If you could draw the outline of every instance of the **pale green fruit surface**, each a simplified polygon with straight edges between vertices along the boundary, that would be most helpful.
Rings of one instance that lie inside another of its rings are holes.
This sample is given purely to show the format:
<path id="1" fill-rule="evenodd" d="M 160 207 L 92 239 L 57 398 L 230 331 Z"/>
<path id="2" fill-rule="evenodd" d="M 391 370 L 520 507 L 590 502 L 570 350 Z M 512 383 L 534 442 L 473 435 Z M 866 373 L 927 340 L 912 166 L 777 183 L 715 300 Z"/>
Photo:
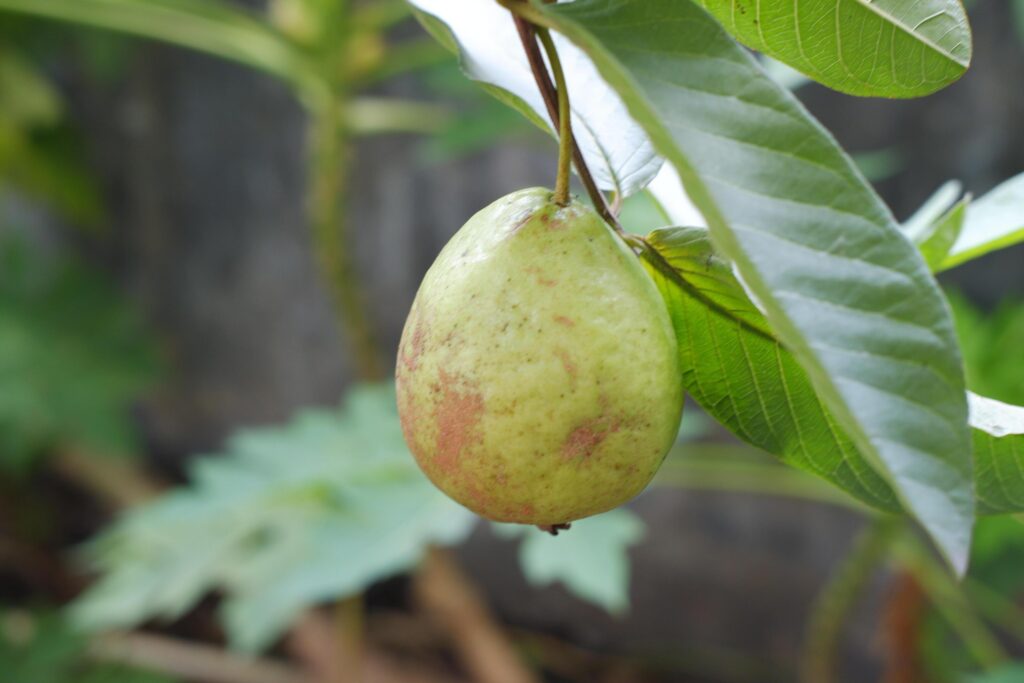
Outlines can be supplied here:
<path id="1" fill-rule="evenodd" d="M 677 436 L 683 397 L 674 331 L 661 296 L 637 259 L 590 208 L 575 202 L 564 208 L 551 202 L 551 191 L 535 187 L 510 194 L 474 215 L 445 247 L 424 278 L 403 332 L 396 372 L 398 403 L 405 438 L 422 469 L 441 490 L 468 508 L 492 520 L 543 525 L 559 524 L 606 511 L 632 498 L 648 484 Z"/>

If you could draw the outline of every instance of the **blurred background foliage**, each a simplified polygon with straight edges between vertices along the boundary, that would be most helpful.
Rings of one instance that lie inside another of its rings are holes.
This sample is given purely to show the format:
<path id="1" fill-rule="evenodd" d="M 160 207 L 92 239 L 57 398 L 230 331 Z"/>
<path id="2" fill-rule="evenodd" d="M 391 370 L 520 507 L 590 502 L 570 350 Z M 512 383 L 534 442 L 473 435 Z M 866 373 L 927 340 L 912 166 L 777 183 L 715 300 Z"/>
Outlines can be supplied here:
<path id="1" fill-rule="evenodd" d="M 629 614 L 634 562 L 641 543 L 658 546 L 662 527 L 689 520 L 622 509 L 581 523 L 555 538 L 531 529 L 481 526 L 427 483 L 404 448 L 388 382 L 393 343 L 376 328 L 371 309 L 384 304 L 356 262 L 355 227 L 344 225 L 364 200 L 353 188 L 363 181 L 386 187 L 403 179 L 381 171 L 365 139 L 400 136 L 412 150 L 398 160 L 421 178 L 463 165 L 472 181 L 494 147 L 531 149 L 546 170 L 551 161 L 536 128 L 465 80 L 449 57 L 415 27 L 401 1 L 286 0 L 238 5 L 200 0 L 0 0 L 0 673 L 14 683 L 152 683 L 190 680 L 353 681 L 358 669 L 394 681 L 517 681 L 796 680 L 800 646 L 787 645 L 791 660 L 770 666 L 734 646 L 725 665 L 711 657 L 670 659 L 583 647 L 575 635 Z M 240 423 L 213 448 L 181 453 L 183 469 L 161 466 L 151 453 L 160 431 L 142 417 L 181 370 L 184 351 L 128 275 L 118 217 L 125 203 L 107 168 L 119 154 L 97 148 L 93 120 L 81 114 L 82 90 L 121 98 L 137 66 L 156 59 L 144 40 L 153 38 L 240 63 L 282 82 L 306 114 L 305 217 L 288 230 L 306 230 L 345 337 L 331 352 L 355 358 L 342 402 L 300 409 L 287 420 L 256 427 Z M 1024 679 L 1012 662 L 1024 653 L 1024 524 L 995 517 L 979 523 L 970 576 L 962 587 L 940 580 L 933 559 L 900 534 L 882 554 L 887 649 L 849 665 L 858 677 L 884 670 L 890 683 L 1007 683 Z M 691 408 L 653 497 L 698 489 L 813 501 L 822 506 L 852 506 L 818 483 L 726 438 Z M 1024 404 L 1024 303 L 1018 290 L 993 306 L 980 306 L 951 285 L 950 291 L 972 389 L 1004 401 Z M 518 573 L 550 611 L 564 609 L 574 628 L 518 624 L 487 606 L 509 593 L 522 602 L 525 588 L 468 575 L 458 565 L 474 566 L 470 546 L 497 555 L 511 540 Z M 856 548 L 827 583 L 808 620 L 837 630 L 828 656 L 842 657 L 834 605 L 866 591 L 877 564 L 856 575 Z M 857 161 L 881 189 L 921 170 L 912 150 L 893 144 L 866 146 Z M 642 194 L 625 203 L 625 227 L 642 233 L 663 222 L 657 206 Z M 554 582 L 591 607 L 559 608 L 544 588 Z M 471 209 L 502 190 L 488 186 L 459 200 Z M 1010 13 L 1024 42 L 1024 3 L 1016 0 Z M 430 263 L 435 244 L 403 235 Z M 730 606 L 742 618 L 748 607 L 739 595 Z M 876 647 L 859 633 L 860 652 Z"/>
<path id="2" fill-rule="evenodd" d="M 105 274 L 65 255 L 48 258 L 24 241 L 11 239 L 0 244 L 0 373 L 5 391 L 0 396 L 0 466 L 23 471 L 36 458 L 62 448 L 84 449 L 97 454 L 126 456 L 139 452 L 139 442 L 130 418 L 131 403 L 160 376 L 155 343 L 138 314 Z"/>

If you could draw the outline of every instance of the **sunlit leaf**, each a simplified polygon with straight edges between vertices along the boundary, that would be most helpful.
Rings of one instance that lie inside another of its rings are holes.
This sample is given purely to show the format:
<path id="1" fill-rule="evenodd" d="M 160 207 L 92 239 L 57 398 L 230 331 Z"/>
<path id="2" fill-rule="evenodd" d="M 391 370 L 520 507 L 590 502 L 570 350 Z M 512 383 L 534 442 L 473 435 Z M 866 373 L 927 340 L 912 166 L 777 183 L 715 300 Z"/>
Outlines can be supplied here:
<path id="1" fill-rule="evenodd" d="M 938 270 L 946 258 L 963 229 L 969 205 L 969 198 L 965 198 L 959 202 L 945 214 L 930 226 L 916 243 L 925 261 L 932 270 Z"/>
<path id="2" fill-rule="evenodd" d="M 994 251 L 1024 242 L 1024 174 L 1020 174 L 1004 182 L 972 203 L 968 207 L 963 227 L 956 242 L 941 265 L 941 270 L 951 268 Z"/>
<path id="3" fill-rule="evenodd" d="M 902 224 L 902 229 L 913 242 L 919 243 L 932 228 L 935 223 L 956 203 L 962 192 L 962 184 L 954 179 L 945 183 L 928 198 L 915 213 Z"/>
<path id="4" fill-rule="evenodd" d="M 663 162 L 654 152 L 647 135 L 630 117 L 618 95 L 601 79 L 589 58 L 563 38 L 556 36 L 555 40 L 568 84 L 575 136 L 591 171 L 602 189 L 620 191 L 625 197 L 646 186 Z M 547 111 L 536 85 L 510 14 L 495 1 L 455 3 L 444 0 L 410 0 L 412 4 L 435 21 L 433 32 L 448 46 L 458 46 L 464 70 L 470 77 L 491 86 L 490 91 L 508 104 L 517 108 L 546 130 L 552 131 Z"/>
<path id="5" fill-rule="evenodd" d="M 737 38 L 746 45 L 786 63 L 817 81 L 842 92 L 863 96 L 917 97 L 937 90 L 960 78 L 971 61 L 972 40 L 968 19 L 960 0 L 929 0 L 910 2 L 903 0 L 844 0 L 798 3 L 787 0 L 699 0 Z"/>
<path id="6" fill-rule="evenodd" d="M 677 171 L 688 194 L 709 223 L 711 236 L 764 308 L 772 329 L 807 372 L 817 393 L 860 452 L 890 484 L 905 507 L 928 530 L 953 567 L 965 568 L 974 516 L 969 435 L 962 367 L 950 318 L 942 295 L 916 249 L 900 234 L 889 212 L 834 142 L 789 93 L 767 78 L 751 56 L 733 41 L 701 8 L 687 0 L 578 0 L 572 3 L 540 6 L 534 10 L 587 53 Z"/>

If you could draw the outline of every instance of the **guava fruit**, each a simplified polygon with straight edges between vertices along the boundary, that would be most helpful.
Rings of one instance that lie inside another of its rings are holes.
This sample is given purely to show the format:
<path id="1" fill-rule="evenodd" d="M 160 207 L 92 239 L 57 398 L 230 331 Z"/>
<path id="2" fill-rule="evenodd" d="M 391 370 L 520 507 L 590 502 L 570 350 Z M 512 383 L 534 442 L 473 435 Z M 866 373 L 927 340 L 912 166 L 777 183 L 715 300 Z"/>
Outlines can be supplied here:
<path id="1" fill-rule="evenodd" d="M 682 410 L 683 396 L 675 336 L 665 305 L 656 287 L 635 256 L 591 208 L 575 201 L 563 207 L 553 202 L 550 190 L 535 187 L 510 194 L 475 214 L 444 248 L 421 283 L 402 335 L 396 371 L 398 405 L 404 437 L 422 470 L 440 489 L 462 505 L 491 520 L 553 527 L 614 508 L 636 495 L 649 483 L 676 437 Z"/>

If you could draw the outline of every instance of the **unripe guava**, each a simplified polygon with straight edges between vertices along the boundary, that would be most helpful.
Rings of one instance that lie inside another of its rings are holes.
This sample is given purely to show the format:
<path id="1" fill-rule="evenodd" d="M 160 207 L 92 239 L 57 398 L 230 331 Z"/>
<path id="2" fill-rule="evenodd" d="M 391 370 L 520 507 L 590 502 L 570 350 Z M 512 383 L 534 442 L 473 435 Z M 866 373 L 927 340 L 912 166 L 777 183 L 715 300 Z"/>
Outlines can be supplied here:
<path id="1" fill-rule="evenodd" d="M 473 216 L 445 247 L 424 278 L 404 328 L 396 371 L 398 404 L 404 436 L 419 465 L 435 485 L 464 506 L 491 520 L 553 526 L 606 511 L 632 498 L 648 484 L 676 437 L 684 399 L 674 333 L 663 299 L 638 260 L 593 210 L 575 201 L 564 207 L 553 202 L 551 191 L 536 187 L 509 194 Z"/>

